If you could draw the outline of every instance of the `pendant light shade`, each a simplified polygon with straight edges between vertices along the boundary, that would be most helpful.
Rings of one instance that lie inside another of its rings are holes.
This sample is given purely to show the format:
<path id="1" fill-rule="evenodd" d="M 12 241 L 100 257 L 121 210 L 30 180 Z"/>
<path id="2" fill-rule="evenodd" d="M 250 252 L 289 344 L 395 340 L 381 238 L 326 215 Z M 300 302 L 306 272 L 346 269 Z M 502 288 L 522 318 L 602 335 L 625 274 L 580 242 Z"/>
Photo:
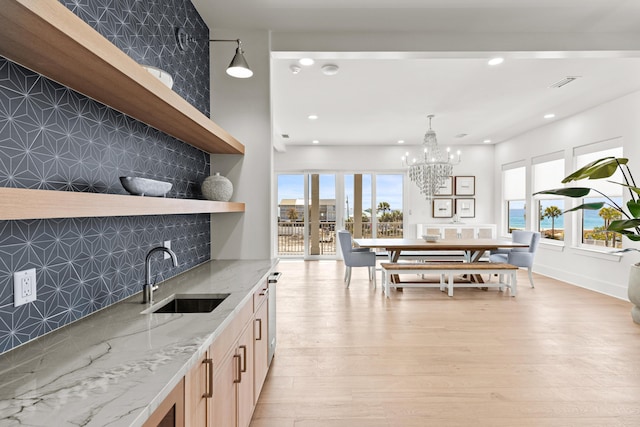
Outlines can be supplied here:
<path id="1" fill-rule="evenodd" d="M 231 62 L 226 71 L 228 75 L 237 78 L 248 78 L 252 76 L 253 72 L 250 68 L 244 56 L 244 53 L 239 43 L 234 56 Z"/>
<path id="2" fill-rule="evenodd" d="M 209 42 L 236 42 L 237 44 L 236 52 L 233 58 L 226 71 L 228 75 L 237 78 L 248 78 L 252 76 L 253 72 L 250 68 L 244 56 L 244 52 L 242 48 L 240 39 L 214 39 Z"/>
<path id="3" fill-rule="evenodd" d="M 240 39 L 209 39 L 209 42 L 233 42 L 237 43 L 236 51 L 234 56 L 226 71 L 229 76 L 236 78 L 248 78 L 253 76 L 253 72 L 250 68 L 244 56 L 244 52 L 242 48 Z M 176 42 L 180 51 L 185 51 L 189 47 L 190 43 L 199 41 L 190 36 L 182 26 L 176 29 Z"/>

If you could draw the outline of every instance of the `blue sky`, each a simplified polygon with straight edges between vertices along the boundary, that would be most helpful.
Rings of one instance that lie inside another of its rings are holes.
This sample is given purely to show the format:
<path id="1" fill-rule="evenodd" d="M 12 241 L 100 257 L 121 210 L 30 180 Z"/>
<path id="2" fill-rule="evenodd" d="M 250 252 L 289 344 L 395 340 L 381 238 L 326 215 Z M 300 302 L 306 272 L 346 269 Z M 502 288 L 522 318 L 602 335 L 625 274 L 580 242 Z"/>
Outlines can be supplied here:
<path id="1" fill-rule="evenodd" d="M 377 174 L 376 179 L 377 196 L 376 205 L 383 201 L 390 204 L 392 210 L 402 210 L 402 192 L 403 194 L 402 181 L 403 175 L 399 174 Z M 289 199 L 304 198 L 304 174 L 278 175 L 278 200 L 289 198 Z M 320 174 L 320 198 L 327 199 L 331 199 L 335 198 L 335 175 L 329 174 Z M 363 209 L 370 207 L 372 195 L 371 174 L 363 174 Z M 345 176 L 345 194 L 348 198 L 350 211 L 353 212 L 353 174 Z"/>

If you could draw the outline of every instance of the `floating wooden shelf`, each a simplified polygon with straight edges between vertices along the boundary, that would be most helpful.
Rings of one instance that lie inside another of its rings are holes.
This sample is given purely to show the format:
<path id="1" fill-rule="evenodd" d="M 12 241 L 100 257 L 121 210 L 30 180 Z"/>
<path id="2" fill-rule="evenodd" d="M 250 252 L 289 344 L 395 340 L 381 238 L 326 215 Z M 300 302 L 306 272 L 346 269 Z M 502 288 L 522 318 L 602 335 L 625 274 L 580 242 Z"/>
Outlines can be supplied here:
<path id="1" fill-rule="evenodd" d="M 0 55 L 7 58 L 185 142 L 210 153 L 231 154 L 244 154 L 244 146 L 227 132 L 212 121 L 181 97 L 152 76 L 137 63 L 56 0 L 3 0 L 0 10 Z"/>
<path id="2" fill-rule="evenodd" d="M 10 188 L 0 188 L 0 220 L 13 220 L 90 217 L 157 215 L 211 213 L 245 212 L 245 203 L 212 201 L 204 200 L 148 197 L 125 195 L 45 190 Z"/>

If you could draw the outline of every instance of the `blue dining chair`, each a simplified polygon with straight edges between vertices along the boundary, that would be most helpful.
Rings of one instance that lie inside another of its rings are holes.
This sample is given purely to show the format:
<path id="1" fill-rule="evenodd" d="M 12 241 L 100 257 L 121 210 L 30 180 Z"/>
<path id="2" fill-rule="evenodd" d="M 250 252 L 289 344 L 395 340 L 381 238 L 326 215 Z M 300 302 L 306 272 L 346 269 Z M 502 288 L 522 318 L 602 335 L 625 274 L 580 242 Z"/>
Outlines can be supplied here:
<path id="1" fill-rule="evenodd" d="M 367 248 L 354 248 L 350 232 L 346 230 L 338 230 L 338 237 L 346 269 L 344 280 L 349 288 L 350 283 L 352 267 L 368 267 L 369 271 L 369 280 L 373 282 L 375 289 L 376 285 L 375 269 L 376 263 L 376 253 Z"/>
<path id="2" fill-rule="evenodd" d="M 515 230 L 512 233 L 512 242 L 517 243 L 528 244 L 528 247 L 518 248 L 500 249 L 491 251 L 489 258 L 489 262 L 500 263 L 508 263 L 520 267 L 527 268 L 530 282 L 532 289 L 534 286 L 532 271 L 533 261 L 541 237 L 539 232 Z"/>

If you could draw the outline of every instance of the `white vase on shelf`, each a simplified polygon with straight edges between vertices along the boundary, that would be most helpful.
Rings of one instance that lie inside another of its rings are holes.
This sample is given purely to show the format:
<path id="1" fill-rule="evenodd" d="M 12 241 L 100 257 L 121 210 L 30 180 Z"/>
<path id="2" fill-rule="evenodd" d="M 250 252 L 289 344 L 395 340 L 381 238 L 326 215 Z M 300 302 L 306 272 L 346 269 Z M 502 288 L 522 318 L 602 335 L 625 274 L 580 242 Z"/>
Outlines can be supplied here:
<path id="1" fill-rule="evenodd" d="M 233 192 L 233 185 L 229 179 L 217 173 L 206 178 L 202 183 L 201 190 L 204 197 L 213 201 L 228 201 L 231 199 Z"/>

